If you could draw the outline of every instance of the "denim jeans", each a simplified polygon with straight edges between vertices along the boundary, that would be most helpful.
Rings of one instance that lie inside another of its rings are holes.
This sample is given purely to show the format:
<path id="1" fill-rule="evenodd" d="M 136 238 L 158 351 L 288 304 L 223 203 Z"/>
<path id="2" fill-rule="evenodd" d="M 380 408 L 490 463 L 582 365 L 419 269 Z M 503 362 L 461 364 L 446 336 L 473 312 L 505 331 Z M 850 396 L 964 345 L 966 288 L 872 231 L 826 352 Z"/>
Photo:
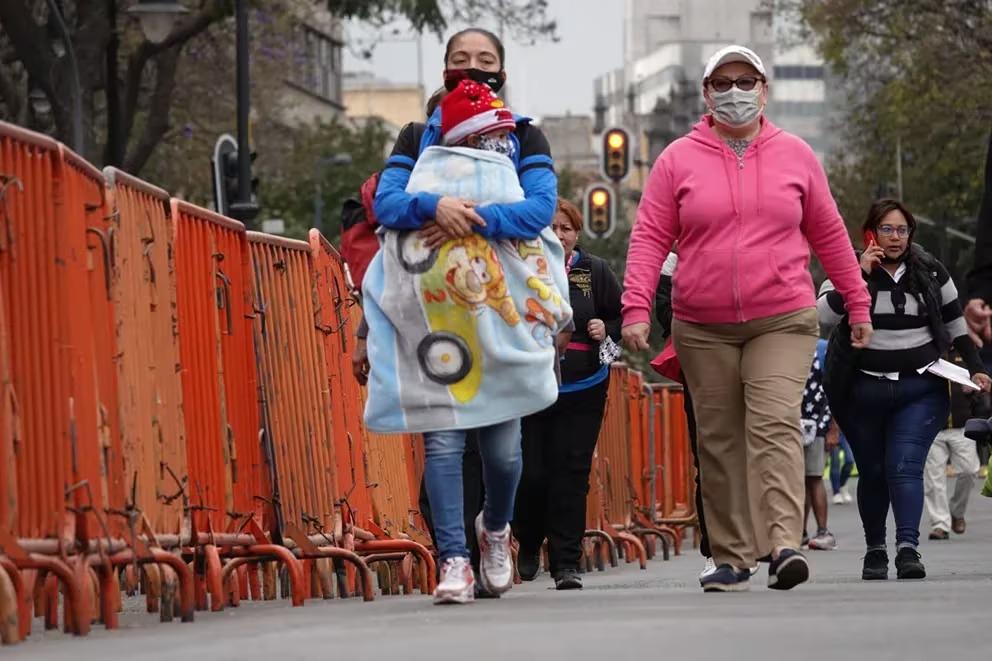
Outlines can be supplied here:
<path id="1" fill-rule="evenodd" d="M 844 434 L 840 434 L 838 446 L 831 451 L 830 460 L 830 476 L 832 493 L 836 494 L 846 485 L 854 466 L 853 452 Z M 843 462 L 841 462 L 841 452 L 843 452 Z"/>
<path id="2" fill-rule="evenodd" d="M 463 458 L 468 430 L 452 430 L 424 433 L 425 449 L 425 482 L 430 504 L 439 556 L 442 562 L 451 557 L 470 557 L 465 530 L 463 482 Z M 486 530 L 503 530 L 513 516 L 515 496 L 521 473 L 521 428 L 519 418 L 499 424 L 478 429 L 480 454 L 482 460 L 485 501 L 483 508 L 483 519 Z"/>
<path id="3" fill-rule="evenodd" d="M 884 547 L 886 543 L 886 521 L 890 503 L 896 524 L 896 544 L 917 546 L 924 499 L 924 468 L 931 445 L 937 433 L 946 426 L 950 407 L 950 400 L 947 382 L 930 374 L 902 376 L 898 381 L 886 380 L 860 373 L 856 378 L 849 428 L 844 430 L 852 447 L 859 471 L 858 504 L 868 547 Z"/>

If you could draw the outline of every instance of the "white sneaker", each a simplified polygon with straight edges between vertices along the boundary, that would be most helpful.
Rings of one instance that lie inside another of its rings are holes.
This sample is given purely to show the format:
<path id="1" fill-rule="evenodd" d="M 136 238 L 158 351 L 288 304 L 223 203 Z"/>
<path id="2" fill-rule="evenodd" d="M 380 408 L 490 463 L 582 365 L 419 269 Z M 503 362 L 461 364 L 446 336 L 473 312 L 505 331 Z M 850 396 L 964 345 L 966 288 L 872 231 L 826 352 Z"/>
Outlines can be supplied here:
<path id="1" fill-rule="evenodd" d="M 486 530 L 483 524 L 483 514 L 480 512 L 475 521 L 476 534 L 480 550 L 480 577 L 483 587 L 493 593 L 500 594 L 510 589 L 513 583 L 513 567 L 510 544 L 511 540 L 510 526 L 506 525 L 502 531 L 498 532 Z"/>
<path id="2" fill-rule="evenodd" d="M 835 505 L 840 505 L 847 504 L 842 493 L 839 491 L 833 495 L 832 502 Z"/>
<path id="3" fill-rule="evenodd" d="M 714 561 L 711 557 L 706 559 L 703 569 L 699 575 L 700 583 L 707 577 L 711 575 L 716 572 L 717 568 Z"/>
<path id="4" fill-rule="evenodd" d="M 475 595 L 475 580 L 469 559 L 462 557 L 454 557 L 446 560 L 441 567 L 440 580 L 434 593 L 434 604 L 465 604 L 474 601 Z"/>
<path id="5" fill-rule="evenodd" d="M 841 493 L 843 497 L 846 504 L 851 504 L 854 500 L 847 487 L 841 488 Z"/>

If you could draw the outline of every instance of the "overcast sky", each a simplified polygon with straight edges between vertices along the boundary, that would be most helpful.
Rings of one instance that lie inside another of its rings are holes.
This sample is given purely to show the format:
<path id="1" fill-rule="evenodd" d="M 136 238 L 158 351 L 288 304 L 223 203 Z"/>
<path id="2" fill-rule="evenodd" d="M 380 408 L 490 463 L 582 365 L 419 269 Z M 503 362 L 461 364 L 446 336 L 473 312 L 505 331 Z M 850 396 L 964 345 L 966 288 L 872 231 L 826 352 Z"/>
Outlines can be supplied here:
<path id="1" fill-rule="evenodd" d="M 549 0 L 549 15 L 558 21 L 559 42 L 543 41 L 534 46 L 518 43 L 507 37 L 507 68 L 510 105 L 515 111 L 535 117 L 564 114 L 591 114 L 593 102 L 592 82 L 594 78 L 622 65 L 623 0 Z M 378 43 L 371 60 L 362 60 L 345 48 L 345 72 L 372 71 L 376 76 L 398 82 L 417 82 L 417 51 L 415 41 L 393 43 Z M 423 38 L 424 80 L 429 93 L 442 83 L 444 44 L 433 35 L 425 34 Z M 371 33 L 363 27 L 351 24 L 347 27 L 349 37 L 367 40 Z M 396 39 L 408 38 L 413 34 L 407 25 L 404 30 Z M 453 33 L 458 26 L 451 26 L 449 33 Z"/>

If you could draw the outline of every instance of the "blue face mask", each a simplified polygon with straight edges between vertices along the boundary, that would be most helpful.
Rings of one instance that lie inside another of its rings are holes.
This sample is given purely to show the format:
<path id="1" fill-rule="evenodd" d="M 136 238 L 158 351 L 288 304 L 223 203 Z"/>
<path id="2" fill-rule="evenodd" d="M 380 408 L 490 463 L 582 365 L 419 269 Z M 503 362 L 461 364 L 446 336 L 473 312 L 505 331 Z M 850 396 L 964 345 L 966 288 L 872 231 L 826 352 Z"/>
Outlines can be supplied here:
<path id="1" fill-rule="evenodd" d="M 515 147 L 513 142 L 509 137 L 503 138 L 497 138 L 489 136 L 480 136 L 477 148 L 482 150 L 494 152 L 502 154 L 512 159 L 515 152 Z"/>

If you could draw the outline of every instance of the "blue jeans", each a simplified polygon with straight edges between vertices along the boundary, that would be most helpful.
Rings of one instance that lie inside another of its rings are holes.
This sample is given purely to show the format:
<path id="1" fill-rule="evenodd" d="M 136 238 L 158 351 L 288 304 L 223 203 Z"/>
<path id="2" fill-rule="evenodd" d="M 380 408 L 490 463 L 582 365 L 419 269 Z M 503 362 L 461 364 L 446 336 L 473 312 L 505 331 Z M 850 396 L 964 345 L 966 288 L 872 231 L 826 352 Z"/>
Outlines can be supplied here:
<path id="1" fill-rule="evenodd" d="M 442 562 L 452 557 L 470 557 L 465 531 L 462 469 L 467 430 L 424 432 L 425 450 L 425 472 L 424 479 L 430 504 L 439 556 Z M 479 429 L 479 449 L 482 461 L 485 498 L 483 509 L 483 520 L 486 530 L 503 530 L 513 517 L 515 496 L 520 478 L 522 463 L 520 418 Z"/>
<path id="2" fill-rule="evenodd" d="M 849 428 L 844 430 L 853 449 L 859 472 L 858 504 L 868 547 L 884 547 L 886 543 L 886 521 L 890 503 L 896 524 L 896 545 L 917 545 L 924 500 L 924 468 L 930 447 L 937 433 L 946 426 L 950 405 L 950 400 L 947 382 L 930 374 L 902 376 L 897 382 L 859 373 L 855 382 Z"/>
<path id="3" fill-rule="evenodd" d="M 854 465 L 853 453 L 845 435 L 840 433 L 839 440 L 839 445 L 831 451 L 830 460 L 830 477 L 833 494 L 837 494 L 846 484 L 852 472 Z M 841 452 L 843 452 L 843 462 L 841 462 Z"/>

